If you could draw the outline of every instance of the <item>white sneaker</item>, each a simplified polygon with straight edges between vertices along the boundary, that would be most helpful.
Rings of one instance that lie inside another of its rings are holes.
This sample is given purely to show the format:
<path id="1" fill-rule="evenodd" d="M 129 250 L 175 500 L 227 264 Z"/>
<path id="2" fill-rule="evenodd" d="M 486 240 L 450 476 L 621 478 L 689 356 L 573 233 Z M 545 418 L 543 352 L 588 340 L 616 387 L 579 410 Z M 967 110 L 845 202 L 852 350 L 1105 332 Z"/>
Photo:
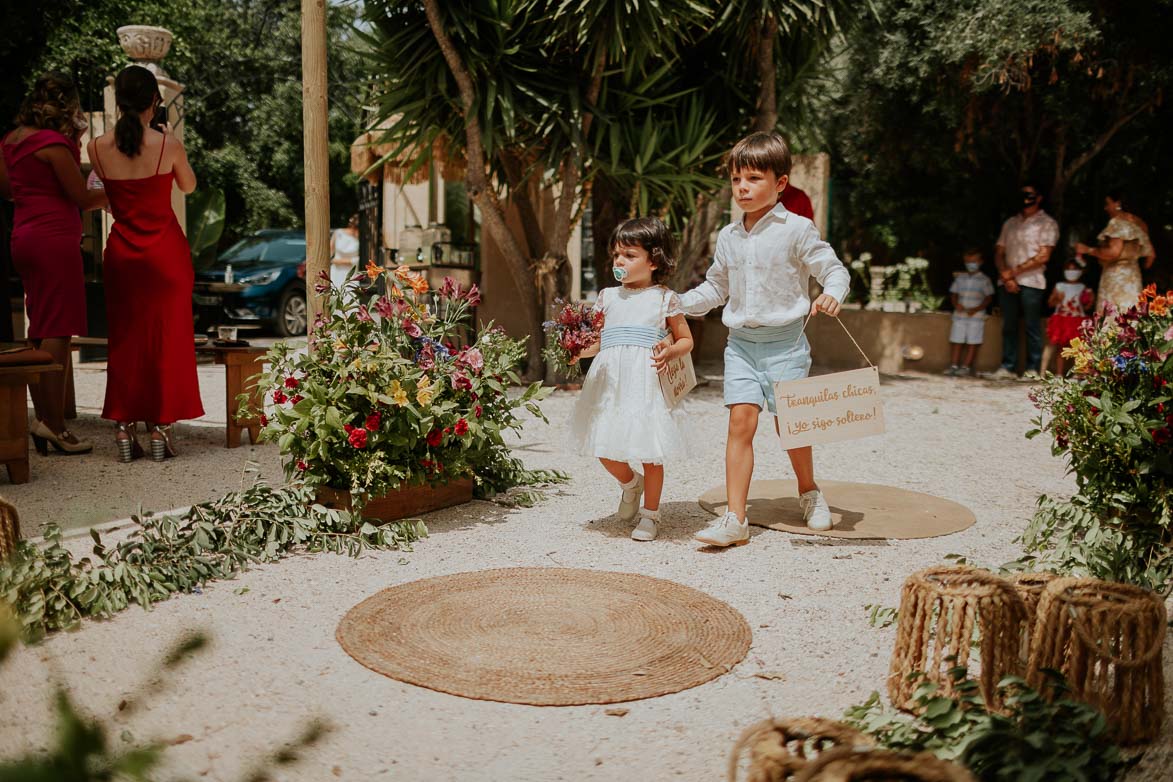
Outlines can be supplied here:
<path id="1" fill-rule="evenodd" d="M 1017 380 L 1017 375 L 1005 367 L 1000 367 L 996 370 L 986 375 L 987 379 L 1000 381 L 1005 380 Z"/>
<path id="2" fill-rule="evenodd" d="M 632 539 L 638 541 L 651 541 L 655 539 L 658 533 L 659 510 L 652 511 L 642 507 L 639 512 L 640 518 L 640 522 L 633 530 L 631 534 Z"/>
<path id="3" fill-rule="evenodd" d="M 727 512 L 708 527 L 693 536 L 696 541 L 709 545 L 721 547 L 743 545 L 749 543 L 749 527 L 748 520 L 739 521 L 734 513 Z"/>
<path id="4" fill-rule="evenodd" d="M 803 511 L 803 517 L 807 527 L 813 531 L 826 531 L 831 529 L 833 525 L 831 513 L 825 498 L 819 490 L 815 489 L 802 494 L 799 498 L 799 504 Z"/>
<path id="5" fill-rule="evenodd" d="M 620 520 L 627 522 L 634 520 L 639 510 L 644 487 L 643 475 L 636 473 L 631 486 L 623 488 L 618 513 Z"/>

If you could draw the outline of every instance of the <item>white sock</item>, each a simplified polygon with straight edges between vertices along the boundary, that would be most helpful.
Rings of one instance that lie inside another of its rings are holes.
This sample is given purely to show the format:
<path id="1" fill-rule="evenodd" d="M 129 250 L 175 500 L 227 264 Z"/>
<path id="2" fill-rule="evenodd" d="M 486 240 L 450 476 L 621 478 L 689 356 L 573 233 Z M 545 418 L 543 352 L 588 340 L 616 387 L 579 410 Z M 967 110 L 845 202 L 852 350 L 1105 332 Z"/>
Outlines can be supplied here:
<path id="1" fill-rule="evenodd" d="M 660 518 L 660 513 L 659 509 L 654 510 L 650 510 L 645 507 L 640 509 L 639 516 L 650 519 L 657 522 Z"/>
<path id="2" fill-rule="evenodd" d="M 633 489 L 637 487 L 639 483 L 640 475 L 637 473 L 635 473 L 630 481 L 626 483 L 621 483 L 621 488 L 625 490 Z"/>

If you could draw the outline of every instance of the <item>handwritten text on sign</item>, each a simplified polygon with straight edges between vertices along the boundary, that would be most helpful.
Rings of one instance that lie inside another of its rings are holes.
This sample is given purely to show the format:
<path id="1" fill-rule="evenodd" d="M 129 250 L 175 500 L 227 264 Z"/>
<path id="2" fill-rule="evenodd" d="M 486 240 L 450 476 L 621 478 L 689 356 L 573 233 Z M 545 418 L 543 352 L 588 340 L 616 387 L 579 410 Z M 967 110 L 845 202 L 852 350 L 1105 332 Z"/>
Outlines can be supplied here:
<path id="1" fill-rule="evenodd" d="M 778 412 L 780 434 L 784 447 L 788 449 L 882 434 L 885 430 L 882 402 L 880 397 L 878 372 L 873 366 L 867 368 L 818 376 L 794 381 L 781 381 L 775 385 L 775 399 Z"/>
<path id="2" fill-rule="evenodd" d="M 674 408 L 680 399 L 697 385 L 694 366 L 689 353 L 668 362 L 665 367 L 665 372 L 660 375 L 660 383 L 668 408 Z M 674 344 L 675 340 L 669 334 L 668 338 L 669 344 Z"/>

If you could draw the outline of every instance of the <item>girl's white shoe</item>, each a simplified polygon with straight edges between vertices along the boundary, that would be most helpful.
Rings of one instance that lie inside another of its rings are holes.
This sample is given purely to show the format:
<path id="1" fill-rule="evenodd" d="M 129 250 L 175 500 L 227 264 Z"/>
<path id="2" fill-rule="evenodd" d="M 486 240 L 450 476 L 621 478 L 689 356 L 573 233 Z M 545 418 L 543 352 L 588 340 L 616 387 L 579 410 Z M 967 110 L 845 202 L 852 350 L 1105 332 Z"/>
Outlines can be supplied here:
<path id="1" fill-rule="evenodd" d="M 638 541 L 651 541 L 655 539 L 658 533 L 659 510 L 653 511 L 642 507 L 639 512 L 640 518 L 639 524 L 634 528 L 631 534 L 632 539 Z"/>
<path id="2" fill-rule="evenodd" d="M 802 494 L 799 498 L 799 504 L 803 511 L 803 517 L 807 527 L 813 531 L 826 531 L 831 529 L 833 525 L 831 514 L 825 498 L 819 490 L 815 489 Z"/>
<path id="3" fill-rule="evenodd" d="M 618 511 L 618 515 L 621 520 L 627 522 L 634 520 L 640 507 L 644 486 L 643 476 L 636 472 L 633 478 L 628 484 L 621 484 L 622 493 Z"/>

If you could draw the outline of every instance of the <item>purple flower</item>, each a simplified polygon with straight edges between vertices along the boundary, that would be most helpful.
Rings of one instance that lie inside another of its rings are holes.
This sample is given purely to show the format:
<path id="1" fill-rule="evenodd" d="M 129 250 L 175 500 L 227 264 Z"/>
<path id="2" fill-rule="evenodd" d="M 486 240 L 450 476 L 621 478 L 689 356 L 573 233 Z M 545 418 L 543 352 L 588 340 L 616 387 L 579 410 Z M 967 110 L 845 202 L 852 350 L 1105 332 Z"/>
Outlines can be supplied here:
<path id="1" fill-rule="evenodd" d="M 366 305 L 359 305 L 356 316 L 359 322 L 372 322 L 373 320 Z"/>

